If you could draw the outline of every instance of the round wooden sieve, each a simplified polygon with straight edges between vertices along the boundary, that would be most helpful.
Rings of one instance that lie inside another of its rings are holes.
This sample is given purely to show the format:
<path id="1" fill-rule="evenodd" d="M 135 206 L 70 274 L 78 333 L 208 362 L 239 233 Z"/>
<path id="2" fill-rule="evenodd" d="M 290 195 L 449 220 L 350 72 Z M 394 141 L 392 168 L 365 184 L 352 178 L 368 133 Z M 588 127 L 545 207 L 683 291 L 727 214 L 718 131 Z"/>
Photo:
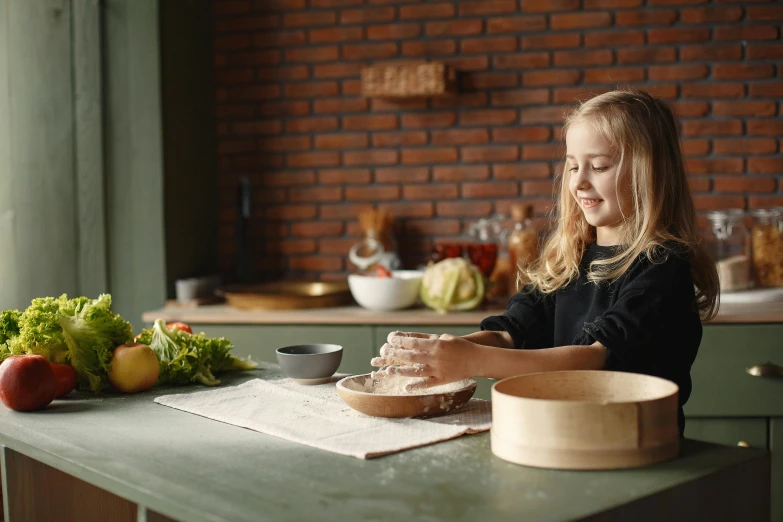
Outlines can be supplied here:
<path id="1" fill-rule="evenodd" d="M 632 373 L 603 371 L 558 371 L 517 376 L 497 382 L 492 389 L 493 426 L 491 432 L 491 448 L 495 455 L 510 462 L 537 467 L 563 469 L 614 469 L 638 467 L 674 458 L 679 451 L 678 404 L 678 386 L 672 382 L 661 378 Z"/>

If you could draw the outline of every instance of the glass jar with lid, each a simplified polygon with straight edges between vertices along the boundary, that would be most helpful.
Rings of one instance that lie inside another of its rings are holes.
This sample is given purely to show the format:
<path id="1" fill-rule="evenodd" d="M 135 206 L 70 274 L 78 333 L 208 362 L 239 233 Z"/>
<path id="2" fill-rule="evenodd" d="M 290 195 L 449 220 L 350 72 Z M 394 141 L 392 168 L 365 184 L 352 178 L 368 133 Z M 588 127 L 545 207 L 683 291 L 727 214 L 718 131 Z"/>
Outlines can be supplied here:
<path id="1" fill-rule="evenodd" d="M 776 208 L 770 209 L 758 209 L 751 212 L 752 219 L 751 237 L 753 265 L 757 285 L 761 287 L 783 287 L 783 210 Z"/>
<path id="2" fill-rule="evenodd" d="M 744 212 L 739 209 L 726 210 L 709 212 L 706 216 L 710 223 L 710 227 L 706 235 L 707 247 L 715 261 L 722 292 L 746 290 L 752 286 L 751 269 L 750 244 L 749 234 L 744 222 Z"/>

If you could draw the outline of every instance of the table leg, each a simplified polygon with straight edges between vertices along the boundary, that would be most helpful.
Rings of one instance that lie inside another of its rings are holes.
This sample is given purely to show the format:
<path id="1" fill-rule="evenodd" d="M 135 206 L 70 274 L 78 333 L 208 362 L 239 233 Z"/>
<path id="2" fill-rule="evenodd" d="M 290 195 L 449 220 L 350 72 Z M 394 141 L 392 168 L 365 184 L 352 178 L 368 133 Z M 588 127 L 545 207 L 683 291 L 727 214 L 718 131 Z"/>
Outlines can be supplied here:
<path id="1" fill-rule="evenodd" d="M 6 464 L 5 454 L 6 456 L 6 447 L 0 444 L 0 522 L 8 521 L 8 504 L 5 500 L 8 495 Z"/>

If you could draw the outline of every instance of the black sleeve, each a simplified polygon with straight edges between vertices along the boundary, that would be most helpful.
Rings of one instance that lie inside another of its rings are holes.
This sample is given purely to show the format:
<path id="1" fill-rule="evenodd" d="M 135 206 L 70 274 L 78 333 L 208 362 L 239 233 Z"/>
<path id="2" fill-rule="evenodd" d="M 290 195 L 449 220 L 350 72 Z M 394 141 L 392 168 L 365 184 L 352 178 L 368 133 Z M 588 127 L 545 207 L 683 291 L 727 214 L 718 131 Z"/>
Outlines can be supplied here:
<path id="1" fill-rule="evenodd" d="M 696 356 L 702 335 L 702 326 L 695 303 L 695 295 L 688 260 L 670 253 L 663 262 L 654 263 L 643 257 L 632 266 L 618 290 L 618 297 L 615 303 L 594 321 L 585 325 L 575 344 L 591 344 L 597 340 L 607 348 L 605 369 L 641 373 L 658 376 L 671 380 L 680 386 L 680 404 L 684 404 L 691 392 L 690 369 Z"/>
<path id="2" fill-rule="evenodd" d="M 480 325 L 481 330 L 500 331 L 507 331 L 511 337 L 515 348 L 534 349 L 553 346 L 554 326 L 555 294 L 544 294 L 538 291 L 531 291 L 530 287 L 526 287 L 509 300 L 505 314 L 498 316 L 491 316 L 484 319 Z"/>

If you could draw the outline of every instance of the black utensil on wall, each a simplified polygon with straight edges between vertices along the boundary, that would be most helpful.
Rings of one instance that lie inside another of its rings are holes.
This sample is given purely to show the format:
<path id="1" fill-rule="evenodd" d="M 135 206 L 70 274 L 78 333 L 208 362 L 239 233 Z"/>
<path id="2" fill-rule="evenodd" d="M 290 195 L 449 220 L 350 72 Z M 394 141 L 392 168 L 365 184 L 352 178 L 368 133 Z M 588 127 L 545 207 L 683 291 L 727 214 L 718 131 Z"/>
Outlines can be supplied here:
<path id="1" fill-rule="evenodd" d="M 243 177 L 239 179 L 237 204 L 238 205 L 236 233 L 237 231 L 237 243 L 236 278 L 238 282 L 246 282 L 250 281 L 252 268 L 248 246 L 248 235 L 252 206 L 252 186 L 249 177 Z"/>

